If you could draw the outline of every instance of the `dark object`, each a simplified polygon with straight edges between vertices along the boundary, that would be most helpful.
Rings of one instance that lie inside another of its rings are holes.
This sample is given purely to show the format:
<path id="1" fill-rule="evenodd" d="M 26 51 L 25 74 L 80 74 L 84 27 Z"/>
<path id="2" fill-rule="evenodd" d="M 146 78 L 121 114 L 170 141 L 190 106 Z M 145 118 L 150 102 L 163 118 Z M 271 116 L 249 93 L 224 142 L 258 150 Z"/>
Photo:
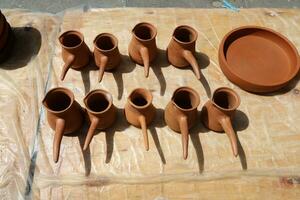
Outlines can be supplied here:
<path id="1" fill-rule="evenodd" d="M 14 37 L 13 32 L 11 28 L 9 23 L 7 22 L 5 17 L 0 10 L 0 63 L 4 61 L 8 58 L 13 46 Z"/>

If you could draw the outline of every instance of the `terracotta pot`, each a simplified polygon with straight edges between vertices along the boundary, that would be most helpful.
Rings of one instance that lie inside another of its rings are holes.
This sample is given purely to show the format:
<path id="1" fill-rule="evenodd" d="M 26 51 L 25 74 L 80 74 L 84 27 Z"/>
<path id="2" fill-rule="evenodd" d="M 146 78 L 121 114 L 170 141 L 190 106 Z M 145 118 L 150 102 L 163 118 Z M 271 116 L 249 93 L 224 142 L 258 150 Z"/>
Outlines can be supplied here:
<path id="1" fill-rule="evenodd" d="M 85 142 L 84 146 L 84 150 L 86 150 L 90 143 L 94 135 L 95 129 L 104 130 L 109 127 L 115 122 L 116 118 L 116 109 L 114 105 L 113 104 L 113 100 L 111 94 L 104 90 L 98 89 L 92 91 L 88 93 L 84 99 L 84 101 L 89 119 L 90 121 L 90 125 Z"/>
<path id="2" fill-rule="evenodd" d="M 2 32 L 0 35 L 0 49 L 2 49 L 5 45 L 9 36 L 10 28 L 9 24 L 6 22 L 5 21 L 4 26 Z"/>
<path id="3" fill-rule="evenodd" d="M 212 130 L 217 132 L 221 132 L 225 131 L 228 136 L 230 140 L 233 153 L 236 157 L 238 155 L 237 140 L 235 132 L 232 126 L 231 120 L 234 116 L 236 110 L 240 104 L 240 99 L 238 94 L 234 90 L 225 87 L 221 87 L 214 91 L 212 99 L 207 102 L 202 109 L 201 114 L 201 119 L 204 125 L 208 128 Z"/>
<path id="4" fill-rule="evenodd" d="M 70 67 L 74 69 L 79 69 L 85 66 L 89 63 L 89 60 L 91 53 L 87 45 L 85 44 L 83 36 L 80 32 L 72 30 L 70 31 L 65 32 L 59 37 L 59 41 L 62 47 L 62 57 L 65 63 L 61 75 L 61 80 L 63 80 L 64 79 L 66 74 Z"/>
<path id="5" fill-rule="evenodd" d="M 183 26 L 178 26 L 174 31 L 170 42 L 167 49 L 167 57 L 170 63 L 174 66 L 180 68 L 184 68 L 190 65 L 192 68 L 198 80 L 199 78 L 200 80 L 200 73 L 199 66 L 195 57 L 195 46 L 197 38 L 198 35 L 196 30 L 191 27 L 186 25 L 181 25 Z"/>
<path id="6" fill-rule="evenodd" d="M 149 65 L 155 58 L 157 54 L 156 38 L 157 32 L 156 28 L 151 24 L 149 23 L 143 22 L 138 24 L 133 28 L 132 33 L 133 35 L 131 41 L 129 45 L 129 55 L 132 60 L 138 64 L 144 66 L 144 70 L 145 77 L 148 77 L 149 73 Z"/>
<path id="7" fill-rule="evenodd" d="M 68 134 L 80 129 L 83 124 L 83 114 L 81 106 L 75 101 L 73 93 L 67 88 L 58 87 L 49 91 L 44 98 L 42 103 L 45 107 L 47 111 L 47 116 L 48 122 L 50 126 L 55 132 L 53 144 L 53 158 L 54 162 L 57 162 L 59 158 L 60 145 L 62 138 L 63 134 Z"/>
<path id="8" fill-rule="evenodd" d="M 111 70 L 115 68 L 120 64 L 121 60 L 121 56 L 118 47 L 118 42 L 117 38 L 113 35 L 108 33 L 102 33 L 97 36 L 94 41 L 94 57 L 96 65 L 99 67 L 99 82 L 101 82 L 103 75 L 105 70 Z"/>
<path id="9" fill-rule="evenodd" d="M 171 100 L 166 107 L 164 115 L 166 124 L 173 130 L 177 132 L 181 133 L 182 137 L 183 159 L 187 159 L 188 155 L 188 139 L 189 129 L 195 124 L 197 117 L 197 112 L 198 114 L 197 108 L 200 103 L 200 97 L 196 91 L 189 87 L 180 87 L 174 91 L 173 95 Z"/>
<path id="10" fill-rule="evenodd" d="M 152 103 L 152 99 L 153 99 L 152 95 L 150 91 L 142 88 L 138 88 L 134 90 L 133 90 L 129 96 L 127 102 L 125 106 L 125 116 L 128 122 L 134 126 L 142 129 L 144 140 L 145 149 L 148 151 L 149 149 L 149 143 L 148 138 L 147 127 L 153 120 L 155 116 L 156 112 L 156 110 Z"/>
<path id="11" fill-rule="evenodd" d="M 271 29 L 257 26 L 245 26 L 234 29 L 225 35 L 220 44 L 219 49 L 219 61 L 220 67 L 225 76 L 232 82 L 241 88 L 247 91 L 264 94 L 278 90 L 285 86 L 298 74 L 300 67 L 300 59 L 296 47 L 283 35 Z"/>

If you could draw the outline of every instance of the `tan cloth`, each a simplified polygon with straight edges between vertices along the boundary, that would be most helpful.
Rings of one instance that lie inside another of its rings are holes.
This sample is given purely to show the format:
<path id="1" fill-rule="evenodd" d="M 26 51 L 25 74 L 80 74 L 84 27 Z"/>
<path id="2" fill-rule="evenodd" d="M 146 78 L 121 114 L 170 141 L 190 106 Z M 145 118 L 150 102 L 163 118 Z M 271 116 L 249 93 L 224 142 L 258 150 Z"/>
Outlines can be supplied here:
<path id="1" fill-rule="evenodd" d="M 300 194 L 300 85 L 293 81 L 289 87 L 294 89 L 272 96 L 259 96 L 245 92 L 229 82 L 219 68 L 217 54 L 220 41 L 224 35 L 233 28 L 244 25 L 258 25 L 268 27 L 280 32 L 289 38 L 299 50 L 300 44 L 300 9 L 248 9 L 236 12 L 220 9 L 156 9 L 118 8 L 116 9 L 94 9 L 84 12 L 80 9 L 67 11 L 60 15 L 33 13 L 20 10 L 2 10 L 12 27 L 21 27 L 15 29 L 17 39 L 12 58 L 0 66 L 0 199 L 15 199 L 31 195 L 36 199 L 192 199 L 298 199 Z M 53 132 L 48 125 L 41 104 L 45 91 L 57 86 L 63 86 L 72 90 L 77 101 L 82 105 L 85 93 L 96 88 L 101 88 L 112 92 L 115 105 L 119 108 L 117 124 L 106 132 L 99 132 L 92 140 L 89 151 L 82 153 L 81 146 L 85 138 L 84 131 L 78 136 L 63 137 L 59 161 L 56 165 L 52 160 L 52 148 Z M 214 89 L 221 86 L 227 86 L 236 90 L 241 97 L 241 105 L 234 122 L 240 142 L 240 157 L 236 158 L 232 155 L 230 144 L 226 135 L 214 133 L 204 128 L 199 121 L 196 127 L 191 130 L 188 160 L 182 160 L 181 136 L 170 130 L 163 121 L 163 110 L 175 89 L 184 85 L 191 86 L 199 92 L 201 100 L 200 109 Z M 82 32 L 89 47 L 93 49 L 92 42 L 96 35 L 102 32 L 112 32 L 118 39 L 123 62 L 115 73 L 105 73 L 102 83 L 97 82 L 97 71 L 87 69 L 81 72 L 70 70 L 62 83 L 59 78 L 63 63 L 60 55 L 61 51 L 57 38 L 60 33 L 70 29 L 75 29 Z M 174 28 L 182 24 L 187 24 L 198 30 L 197 55 L 205 81 L 198 81 L 191 70 L 181 70 L 170 66 L 166 60 L 165 52 Z M 150 89 L 154 95 L 153 103 L 158 109 L 157 119 L 149 129 L 150 150 L 145 152 L 141 130 L 128 125 L 124 118 L 122 109 L 130 91 L 137 87 L 144 87 Z M 158 28 L 157 45 L 159 49 L 159 58 L 151 66 L 149 78 L 144 78 L 143 68 L 132 63 L 129 59 L 127 50 L 132 27 L 141 20 L 153 23 Z M 29 25 L 34 28 L 22 28 Z"/>

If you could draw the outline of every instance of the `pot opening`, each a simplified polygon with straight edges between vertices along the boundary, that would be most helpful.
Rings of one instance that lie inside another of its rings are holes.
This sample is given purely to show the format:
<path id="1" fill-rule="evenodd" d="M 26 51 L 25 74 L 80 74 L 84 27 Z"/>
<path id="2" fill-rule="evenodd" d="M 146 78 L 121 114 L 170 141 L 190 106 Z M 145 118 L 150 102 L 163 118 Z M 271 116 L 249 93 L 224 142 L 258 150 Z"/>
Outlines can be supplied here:
<path id="1" fill-rule="evenodd" d="M 142 107 L 148 106 L 152 101 L 152 97 L 151 93 L 147 90 L 145 89 L 139 88 L 137 89 L 136 89 L 130 94 L 129 99 L 131 103 L 133 106 Z"/>
<path id="2" fill-rule="evenodd" d="M 237 96 L 231 93 L 232 92 L 224 91 L 217 91 L 213 96 L 213 102 L 220 107 L 226 109 L 235 109 L 233 108 L 237 107 L 238 101 Z"/>
<path id="3" fill-rule="evenodd" d="M 105 50 L 109 50 L 113 49 L 116 45 L 115 41 L 114 40 L 114 39 L 109 36 L 99 36 L 101 37 L 97 38 L 96 45 L 99 49 Z"/>
<path id="4" fill-rule="evenodd" d="M 155 34 L 151 27 L 150 27 L 146 25 L 140 25 L 136 27 L 135 26 L 134 33 L 139 39 L 144 40 L 148 40 L 154 37 L 154 33 Z"/>
<path id="5" fill-rule="evenodd" d="M 147 105 L 148 101 L 142 96 L 137 96 L 132 99 L 133 104 L 135 104 L 137 106 L 143 106 Z"/>
<path id="6" fill-rule="evenodd" d="M 79 45 L 82 41 L 82 40 L 77 34 L 73 33 L 68 33 L 64 35 L 61 39 L 62 46 L 63 45 L 67 47 L 75 47 Z"/>
<path id="7" fill-rule="evenodd" d="M 105 94 L 99 93 L 94 93 L 89 96 L 87 102 L 87 106 L 91 111 L 96 112 L 101 112 L 107 109 L 108 108 L 110 103 Z"/>
<path id="8" fill-rule="evenodd" d="M 177 28 L 174 32 L 174 36 L 178 41 L 186 43 L 194 41 L 196 38 L 196 36 L 194 32 L 188 28 L 186 27 L 181 27 Z"/>
<path id="9" fill-rule="evenodd" d="M 70 106 L 71 102 L 71 97 L 69 95 L 62 91 L 52 91 L 46 99 L 45 101 L 45 105 L 51 110 L 57 112 L 62 111 L 66 109 Z"/>
<path id="10" fill-rule="evenodd" d="M 191 109 L 196 106 L 197 102 L 196 97 L 191 92 L 183 90 L 179 90 L 174 96 L 173 100 L 174 102 L 179 108 L 184 109 Z"/>

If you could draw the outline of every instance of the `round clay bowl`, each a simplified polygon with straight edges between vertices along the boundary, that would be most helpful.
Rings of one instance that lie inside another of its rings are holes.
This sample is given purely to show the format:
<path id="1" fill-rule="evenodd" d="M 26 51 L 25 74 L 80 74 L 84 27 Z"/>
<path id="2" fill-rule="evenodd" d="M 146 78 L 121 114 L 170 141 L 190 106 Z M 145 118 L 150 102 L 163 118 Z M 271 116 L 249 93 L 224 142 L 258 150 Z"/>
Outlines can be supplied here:
<path id="1" fill-rule="evenodd" d="M 297 51 L 293 44 L 284 36 L 270 29 L 256 26 L 245 26 L 233 30 L 226 34 L 220 45 L 219 52 L 219 63 L 222 70 L 226 77 L 232 82 L 245 90 L 256 93 L 266 93 L 275 91 L 283 87 L 288 84 L 288 82 L 296 76 L 299 70 L 300 62 L 299 56 Z"/>

